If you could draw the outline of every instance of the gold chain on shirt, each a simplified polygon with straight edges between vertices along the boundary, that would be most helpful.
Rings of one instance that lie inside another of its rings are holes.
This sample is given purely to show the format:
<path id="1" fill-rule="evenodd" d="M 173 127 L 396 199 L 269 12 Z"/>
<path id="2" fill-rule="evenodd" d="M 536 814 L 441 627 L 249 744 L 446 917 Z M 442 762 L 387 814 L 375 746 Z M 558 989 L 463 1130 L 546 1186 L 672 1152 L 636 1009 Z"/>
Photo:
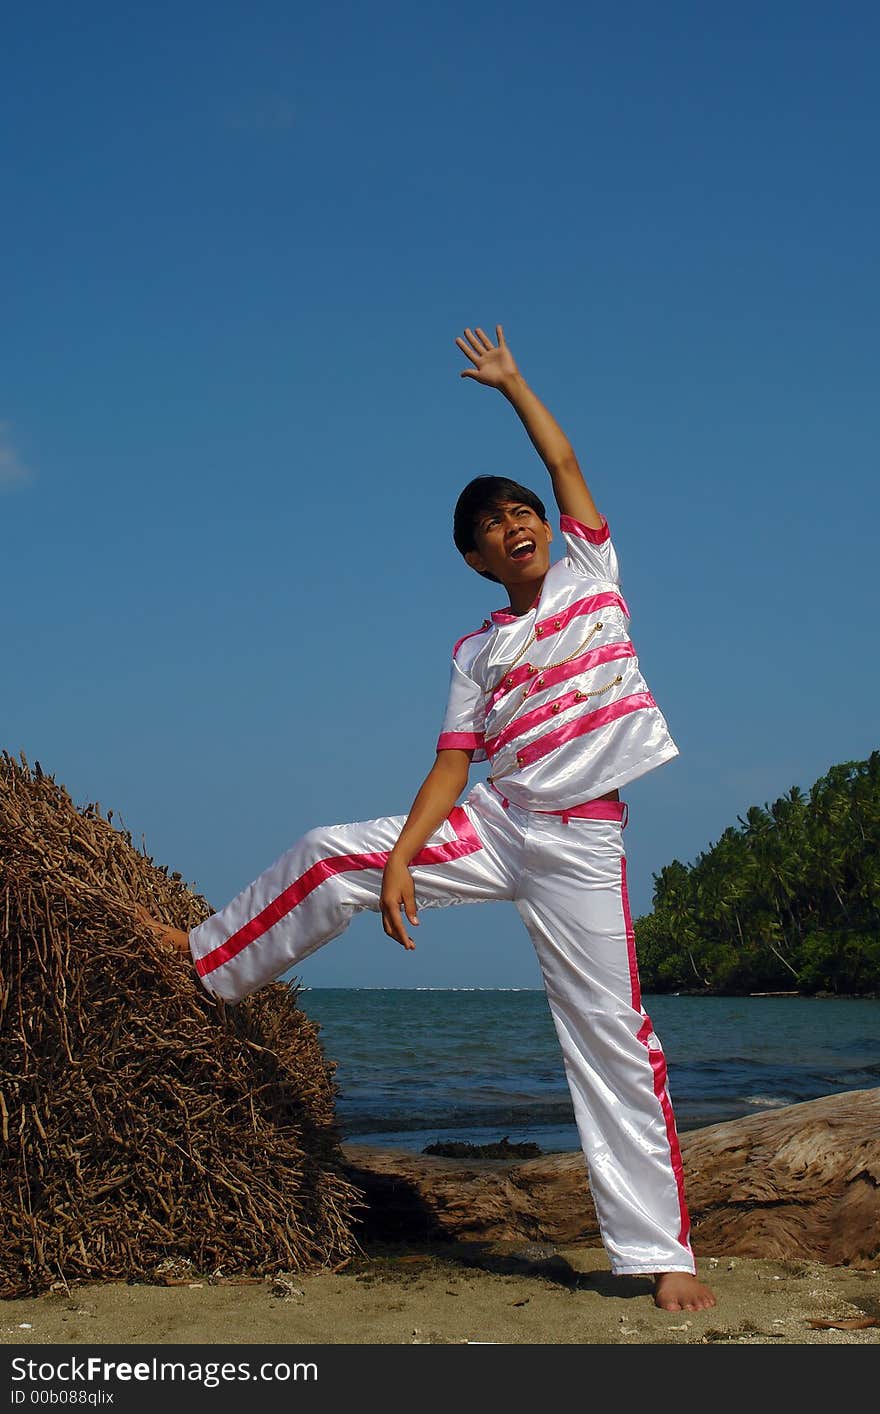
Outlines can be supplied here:
<path id="1" fill-rule="evenodd" d="M 532 679 L 550 669 L 563 665 L 579 655 L 604 625 L 599 620 L 591 628 L 585 638 L 572 653 L 557 661 L 540 667 L 530 666 L 530 679 L 526 684 L 522 700 L 527 700 Z M 518 662 L 522 659 L 528 649 L 537 638 L 537 634 L 535 629 L 520 651 L 508 666 L 494 689 L 497 693 Z M 609 682 L 600 688 L 587 691 L 578 691 L 575 700 L 581 701 L 604 694 L 623 681 L 622 677 L 619 673 Z M 550 708 L 553 713 L 560 711 L 560 703 L 556 703 Z M 491 775 L 487 779 L 492 782 L 500 777 Z M 499 775 L 509 774 L 512 767 Z"/>
<path id="2" fill-rule="evenodd" d="M 602 621 L 598 621 L 593 625 L 585 638 L 572 653 L 555 662 L 543 665 L 539 668 L 533 666 L 530 672 L 533 676 L 565 664 L 580 654 L 587 646 L 592 639 L 603 627 Z M 534 629 L 531 635 L 517 655 L 507 667 L 498 682 L 494 691 L 498 691 L 504 683 L 505 679 L 524 655 L 533 642 L 537 640 L 537 634 Z M 584 694 L 588 696 L 599 695 L 595 692 Z M 607 688 L 600 689 L 603 693 Z M 618 677 L 616 681 L 622 680 Z M 615 685 L 611 683 L 608 687 Z"/>

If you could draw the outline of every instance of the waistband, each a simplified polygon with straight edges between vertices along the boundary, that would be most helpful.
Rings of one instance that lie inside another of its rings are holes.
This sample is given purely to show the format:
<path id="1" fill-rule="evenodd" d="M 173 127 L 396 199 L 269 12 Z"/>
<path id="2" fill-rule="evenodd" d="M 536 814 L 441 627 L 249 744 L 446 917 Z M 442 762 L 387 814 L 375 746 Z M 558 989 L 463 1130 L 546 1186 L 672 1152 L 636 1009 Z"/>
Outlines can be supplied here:
<path id="1" fill-rule="evenodd" d="M 619 822 L 624 829 L 628 821 L 628 807 L 625 802 L 604 800 L 599 799 L 585 802 L 556 811 L 536 810 L 526 810 L 531 813 L 560 817 L 566 825 L 571 818 L 584 818 Z M 508 809 L 511 803 L 493 782 L 489 779 L 488 783 L 501 799 L 503 808 Z M 522 809 L 526 807 L 516 807 Z"/>

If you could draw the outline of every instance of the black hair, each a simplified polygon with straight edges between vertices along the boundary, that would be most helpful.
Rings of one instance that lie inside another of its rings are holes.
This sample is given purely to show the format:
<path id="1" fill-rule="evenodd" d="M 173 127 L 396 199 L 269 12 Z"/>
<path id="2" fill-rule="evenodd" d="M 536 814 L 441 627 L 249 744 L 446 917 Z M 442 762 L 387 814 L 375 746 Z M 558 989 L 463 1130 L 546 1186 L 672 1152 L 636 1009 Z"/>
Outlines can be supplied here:
<path id="1" fill-rule="evenodd" d="M 459 495 L 454 512 L 453 540 L 462 557 L 476 549 L 475 530 L 480 517 L 487 512 L 509 503 L 525 504 L 535 511 L 543 521 L 547 521 L 546 507 L 536 493 L 509 478 L 481 474 L 470 482 Z M 498 583 L 497 577 L 487 571 L 477 571 L 481 576 Z"/>

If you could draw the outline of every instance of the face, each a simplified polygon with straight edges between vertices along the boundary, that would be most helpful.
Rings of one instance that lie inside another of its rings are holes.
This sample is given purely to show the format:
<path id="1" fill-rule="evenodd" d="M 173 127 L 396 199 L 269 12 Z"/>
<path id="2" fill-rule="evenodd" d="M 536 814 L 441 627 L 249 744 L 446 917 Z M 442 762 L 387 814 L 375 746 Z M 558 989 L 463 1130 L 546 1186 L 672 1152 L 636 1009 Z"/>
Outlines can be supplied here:
<path id="1" fill-rule="evenodd" d="M 514 501 L 489 510 L 481 515 L 475 527 L 474 537 L 477 548 L 465 555 L 466 562 L 475 570 L 491 572 L 506 587 L 541 582 L 549 569 L 552 532 L 550 527 L 531 507 Z"/>

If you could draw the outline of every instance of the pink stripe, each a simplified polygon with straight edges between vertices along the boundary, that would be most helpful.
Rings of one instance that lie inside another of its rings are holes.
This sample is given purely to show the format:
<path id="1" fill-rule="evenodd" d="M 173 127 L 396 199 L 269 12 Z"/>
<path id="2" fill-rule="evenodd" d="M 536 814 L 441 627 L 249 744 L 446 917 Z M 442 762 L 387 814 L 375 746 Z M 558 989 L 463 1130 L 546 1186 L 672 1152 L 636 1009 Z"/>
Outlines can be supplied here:
<path id="1" fill-rule="evenodd" d="M 561 515 L 560 526 L 563 533 L 568 533 L 588 541 L 593 544 L 602 544 L 610 538 L 610 530 L 606 519 L 602 515 L 602 525 L 599 529 L 589 527 L 567 515 Z"/>
<path id="2" fill-rule="evenodd" d="M 656 707 L 656 703 L 649 691 L 623 697 L 615 702 L 581 715 L 517 751 L 517 763 L 522 767 L 532 764 L 571 740 L 602 727 L 619 718 L 636 711 Z"/>
<path id="3" fill-rule="evenodd" d="M 673 1172 L 676 1183 L 680 1216 L 679 1243 L 689 1250 L 688 1243 L 690 1224 L 684 1188 L 683 1166 L 673 1113 L 667 1087 L 667 1069 L 664 1055 L 661 1049 L 653 1049 L 648 1046 L 648 1039 L 653 1029 L 650 1017 L 646 1016 L 636 1039 L 646 1046 L 653 1073 L 653 1087 L 663 1113 Z"/>
<path id="4" fill-rule="evenodd" d="M 452 655 L 454 660 L 461 645 L 471 637 L 476 636 L 486 631 L 490 626 L 489 621 L 484 621 L 483 625 L 478 629 L 470 632 L 464 635 L 455 643 Z"/>
<path id="5" fill-rule="evenodd" d="M 564 810 L 549 812 L 540 812 L 564 817 L 596 819 L 617 822 L 622 822 L 626 808 L 625 802 L 600 800 L 587 801 Z"/>
<path id="6" fill-rule="evenodd" d="M 579 689 L 573 689 L 555 699 L 517 717 L 495 736 L 487 739 L 485 743 L 485 751 L 490 758 L 511 741 L 540 725 L 551 720 L 559 714 L 588 699 L 587 694 Z"/>
<path id="7" fill-rule="evenodd" d="M 613 591 L 604 591 L 576 602 L 557 614 L 536 623 L 535 632 L 537 638 L 545 638 L 564 628 L 574 619 L 604 607 L 619 607 L 626 617 L 630 617 L 627 605 L 620 594 Z"/>
<path id="8" fill-rule="evenodd" d="M 562 817 L 565 821 L 569 818 L 591 818 L 622 823 L 626 814 L 627 807 L 624 802 L 598 799 L 572 806 L 564 810 L 552 811 L 528 810 L 528 813 Z M 506 810 L 511 802 L 502 793 L 491 777 L 487 777 L 488 784 L 501 798 L 503 806 Z"/>
<path id="9" fill-rule="evenodd" d="M 387 850 L 326 858 L 318 861 L 252 919 L 195 964 L 197 974 L 204 976 L 232 959 L 269 930 L 322 883 L 337 874 L 368 869 L 384 869 L 391 851 Z M 483 846 L 463 807 L 455 806 L 447 818 L 458 836 L 454 841 L 424 848 L 412 858 L 410 867 L 442 863 L 467 856 Z"/>
<path id="10" fill-rule="evenodd" d="M 557 615 L 541 621 L 536 626 L 536 636 L 545 637 L 562 628 L 575 617 L 590 612 L 594 608 L 613 605 L 619 607 L 628 619 L 630 615 L 626 603 L 619 594 L 606 591 L 579 602 L 562 611 Z M 506 624 L 519 621 L 525 615 L 516 615 L 506 609 L 492 612 L 491 619 L 497 624 Z M 540 601 L 540 593 L 530 607 L 528 612 L 537 607 Z"/>
<path id="11" fill-rule="evenodd" d="M 491 698 L 492 707 L 505 695 L 519 685 L 532 683 L 534 678 L 533 691 L 539 691 L 587 671 L 605 662 L 635 656 L 634 646 L 627 640 L 600 646 L 566 662 L 551 668 L 541 669 L 527 663 L 507 674 Z"/>
<path id="12" fill-rule="evenodd" d="M 627 947 L 631 988 L 631 1005 L 635 1011 L 641 1011 L 641 997 L 634 932 L 628 895 L 627 882 L 627 862 L 624 854 L 621 858 L 621 891 Z"/>
<path id="13" fill-rule="evenodd" d="M 449 733 L 440 733 L 436 747 L 437 751 L 450 749 L 473 750 L 482 749 L 484 745 L 484 739 L 483 734 L 475 733 Z"/>

